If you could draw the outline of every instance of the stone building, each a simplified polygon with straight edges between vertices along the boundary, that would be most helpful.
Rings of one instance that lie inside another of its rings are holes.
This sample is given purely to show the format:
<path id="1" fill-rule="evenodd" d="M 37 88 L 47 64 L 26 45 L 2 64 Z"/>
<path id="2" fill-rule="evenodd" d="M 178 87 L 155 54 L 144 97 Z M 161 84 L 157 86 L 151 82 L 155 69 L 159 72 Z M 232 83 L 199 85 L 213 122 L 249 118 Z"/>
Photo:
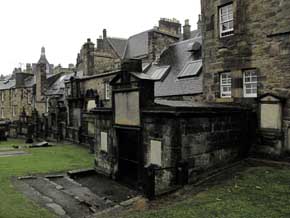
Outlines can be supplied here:
<path id="1" fill-rule="evenodd" d="M 0 81 L 0 97 L 1 95 L 0 107 L 1 111 L 0 112 L 2 121 L 3 120 L 9 120 L 14 121 L 19 119 L 20 114 L 24 111 L 25 111 L 28 116 L 31 116 L 33 101 L 32 103 L 33 95 L 33 87 L 23 78 L 20 79 L 21 73 L 17 73 L 16 75 L 16 79 L 10 79 L 2 81 Z M 19 84 L 19 80 L 24 80 L 25 84 Z M 28 80 L 31 75 L 27 74 L 29 75 L 23 75 L 26 76 Z"/>
<path id="2" fill-rule="evenodd" d="M 290 151 L 289 128 L 289 97 L 290 67 L 289 63 L 290 53 L 290 1 L 276 0 L 255 1 L 249 0 L 202 0 L 202 22 L 203 53 L 204 95 L 208 102 L 216 102 L 247 105 L 257 112 L 257 123 L 259 136 L 256 143 L 258 146 L 256 150 L 267 154 L 276 155 L 283 155 Z"/>
<path id="3" fill-rule="evenodd" d="M 175 100 L 202 101 L 203 86 L 202 63 L 202 54 L 201 52 L 202 48 L 201 33 L 199 29 L 191 32 L 189 27 L 189 29 L 183 33 L 185 40 L 172 44 L 162 52 L 158 61 L 150 65 L 150 66 L 144 73 L 151 76 L 156 79 L 155 84 L 155 97 L 159 99 Z M 190 34 L 187 37 L 187 32 Z"/>
<path id="4" fill-rule="evenodd" d="M 109 37 L 106 29 L 103 30 L 103 34 L 97 41 L 97 46 L 89 39 L 87 41 L 82 47 L 77 59 L 77 65 L 78 76 L 88 76 L 120 69 L 121 60 L 134 58 L 135 59 L 141 59 L 145 62 L 150 63 L 156 60 L 165 48 L 171 44 L 178 41 L 181 37 L 181 24 L 176 19 L 168 19 L 162 18 L 159 22 L 159 26 L 154 28 L 132 36 L 127 39 L 125 39 L 114 37 Z"/>
<path id="5" fill-rule="evenodd" d="M 77 74 L 70 81 L 66 83 L 67 91 L 68 95 L 67 100 L 68 122 L 67 134 L 68 138 L 76 142 L 78 141 L 79 128 L 83 126 L 83 134 L 87 135 L 87 126 L 88 121 L 84 119 L 82 114 L 95 107 L 111 107 L 112 103 L 110 97 L 111 88 L 109 84 L 110 80 L 115 76 L 120 67 L 122 60 L 133 58 L 143 60 L 142 70 L 147 70 L 153 62 L 158 60 L 162 52 L 171 44 L 177 42 L 182 38 L 181 31 L 181 24 L 176 20 L 164 19 L 160 19 L 159 26 L 154 28 L 132 36 L 127 39 L 123 39 L 114 37 L 109 37 L 105 28 L 103 31 L 103 36 L 97 39 L 97 46 L 92 43 L 90 39 L 83 45 L 77 59 Z"/>
<path id="6" fill-rule="evenodd" d="M 37 120 L 34 121 L 40 126 L 35 129 L 35 136 L 39 133 L 43 134 L 42 127 L 50 116 L 48 116 L 50 101 L 54 97 L 61 95 L 56 89 L 56 84 L 63 75 L 73 72 L 74 69 L 72 65 L 68 68 L 64 68 L 58 65 L 55 69 L 48 61 L 45 54 L 45 50 L 44 46 L 41 50 L 41 54 L 38 62 L 34 64 L 27 64 L 25 70 L 16 69 L 10 77 L 4 80 L 0 81 L 0 94 L 1 98 L 0 105 L 0 109 L 1 119 L 12 121 L 21 121 L 22 117 L 26 122 L 29 117 L 30 119 L 37 114 Z M 19 129 L 13 133 L 22 133 Z M 19 124 L 14 127 L 18 128 Z M 64 86 L 62 90 L 64 93 Z"/>

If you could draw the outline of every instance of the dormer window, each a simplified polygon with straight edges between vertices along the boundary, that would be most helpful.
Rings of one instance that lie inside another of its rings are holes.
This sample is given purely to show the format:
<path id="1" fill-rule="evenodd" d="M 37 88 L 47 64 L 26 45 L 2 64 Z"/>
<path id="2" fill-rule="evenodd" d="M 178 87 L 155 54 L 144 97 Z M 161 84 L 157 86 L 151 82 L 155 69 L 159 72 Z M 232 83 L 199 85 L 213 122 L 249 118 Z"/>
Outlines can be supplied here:
<path id="1" fill-rule="evenodd" d="M 233 3 L 232 3 L 225 5 L 219 8 L 219 15 L 220 33 L 220 37 L 224 37 L 235 34 L 234 33 L 234 26 L 233 9 Z"/>
<path id="2" fill-rule="evenodd" d="M 202 53 L 201 54 L 202 48 L 202 46 L 200 42 L 196 41 L 197 42 L 191 43 L 188 45 L 188 52 L 191 52 L 193 56 L 194 61 L 195 60 L 197 60 L 201 59 Z"/>

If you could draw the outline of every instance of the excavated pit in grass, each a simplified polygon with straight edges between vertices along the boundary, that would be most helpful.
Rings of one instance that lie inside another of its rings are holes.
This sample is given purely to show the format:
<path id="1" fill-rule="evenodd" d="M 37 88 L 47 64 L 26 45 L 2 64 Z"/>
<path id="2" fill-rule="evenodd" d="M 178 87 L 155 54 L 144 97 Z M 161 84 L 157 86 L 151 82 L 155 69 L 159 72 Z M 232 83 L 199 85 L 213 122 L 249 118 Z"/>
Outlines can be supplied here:
<path id="1" fill-rule="evenodd" d="M 88 175 L 74 180 L 63 174 L 65 176 L 57 176 L 53 177 L 41 175 L 39 176 L 14 178 L 13 183 L 20 192 L 24 193 L 24 195 L 38 204 L 39 206 L 44 207 L 62 218 L 66 218 L 70 217 L 72 218 L 87 217 L 93 214 L 113 207 L 120 204 L 122 202 L 137 196 L 139 193 L 129 188 L 109 179 L 104 176 L 97 174 Z"/>

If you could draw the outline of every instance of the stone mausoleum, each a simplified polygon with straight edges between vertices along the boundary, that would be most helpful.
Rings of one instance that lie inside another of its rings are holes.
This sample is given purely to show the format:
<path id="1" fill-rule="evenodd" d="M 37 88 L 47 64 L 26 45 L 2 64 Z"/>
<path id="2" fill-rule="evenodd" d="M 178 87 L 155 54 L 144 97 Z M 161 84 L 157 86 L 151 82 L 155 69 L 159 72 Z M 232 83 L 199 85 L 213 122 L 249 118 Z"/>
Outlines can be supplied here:
<path id="1" fill-rule="evenodd" d="M 240 107 L 224 106 L 215 104 L 193 103 L 186 101 L 162 100 L 154 100 L 154 79 L 143 73 L 140 60 L 129 60 L 122 62 L 122 68 L 111 82 L 112 90 L 112 108 L 95 108 L 85 115 L 90 116 L 89 133 L 95 140 L 95 168 L 99 172 L 125 183 L 144 190 L 151 184 L 156 194 L 163 193 L 175 188 L 179 185 L 196 180 L 201 173 L 208 169 L 224 165 L 245 156 L 249 148 L 249 143 L 247 135 L 249 128 L 249 111 Z"/>

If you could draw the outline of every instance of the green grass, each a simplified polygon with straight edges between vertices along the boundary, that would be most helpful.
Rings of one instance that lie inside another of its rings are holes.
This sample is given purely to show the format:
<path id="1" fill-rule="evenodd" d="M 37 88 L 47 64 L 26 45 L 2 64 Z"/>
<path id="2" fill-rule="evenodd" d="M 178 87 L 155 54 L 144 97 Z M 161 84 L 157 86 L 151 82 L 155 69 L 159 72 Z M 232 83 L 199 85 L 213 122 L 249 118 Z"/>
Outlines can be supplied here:
<path id="1" fill-rule="evenodd" d="M 20 193 L 16 191 L 11 182 L 11 176 L 20 176 L 41 173 L 49 173 L 66 171 L 73 169 L 93 167 L 93 155 L 88 154 L 88 150 L 83 148 L 71 145 L 59 145 L 51 148 L 27 149 L 25 150 L 32 155 L 9 157 L 4 157 L 0 158 L 0 218 L 49 218 L 56 217 L 45 209 L 39 207 L 34 203 L 26 198 Z M 1 142 L 0 146 L 5 147 L 9 147 L 13 145 L 23 145 L 25 141 L 19 140 L 10 140 L 7 142 Z"/>
<path id="2" fill-rule="evenodd" d="M 136 218 L 290 218 L 290 168 L 252 167 L 241 172 L 231 179 L 226 181 L 221 184 L 212 186 L 208 190 L 195 194 L 189 195 L 187 199 L 172 204 L 154 210 L 152 209 L 145 212 L 137 212 L 133 214 L 125 215 L 125 217 Z"/>

